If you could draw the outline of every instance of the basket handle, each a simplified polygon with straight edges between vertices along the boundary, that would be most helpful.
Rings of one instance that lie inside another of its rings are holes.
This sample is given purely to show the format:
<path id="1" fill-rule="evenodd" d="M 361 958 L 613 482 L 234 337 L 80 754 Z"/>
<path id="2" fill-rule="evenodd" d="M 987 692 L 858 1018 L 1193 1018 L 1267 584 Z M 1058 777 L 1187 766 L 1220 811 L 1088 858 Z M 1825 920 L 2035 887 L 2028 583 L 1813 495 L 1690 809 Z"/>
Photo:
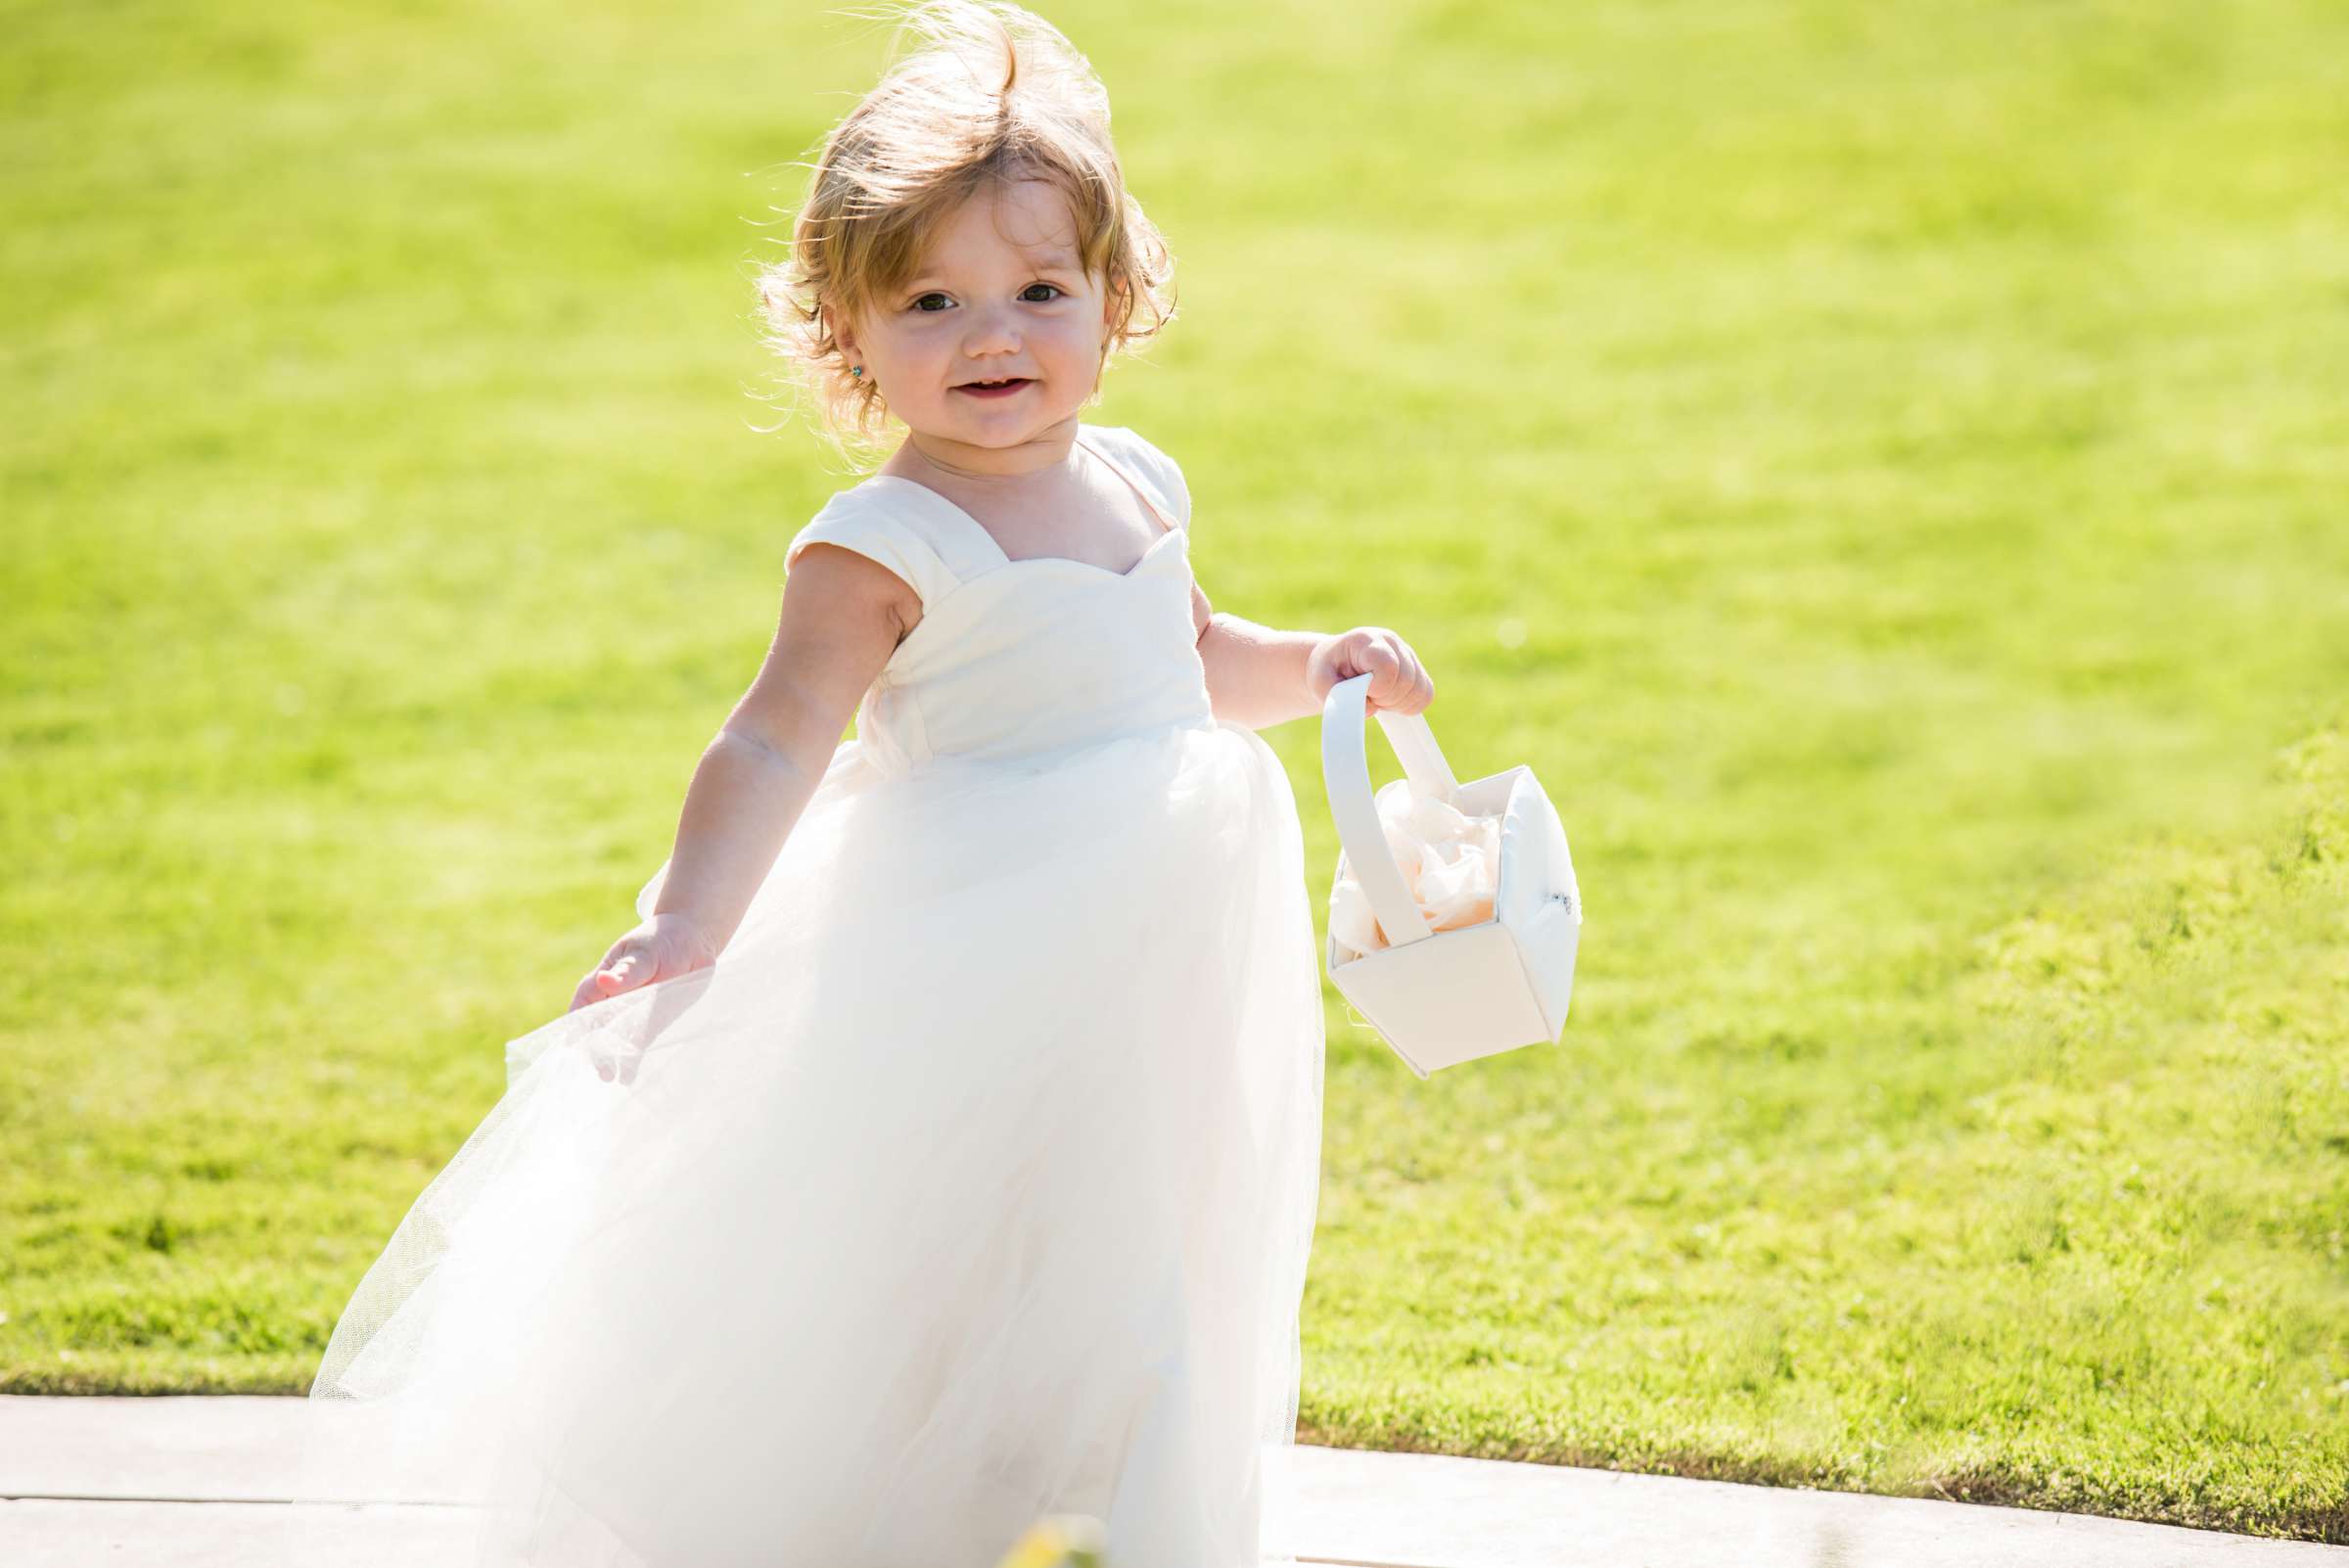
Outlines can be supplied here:
<path id="1" fill-rule="evenodd" d="M 1366 736 L 1370 672 L 1338 681 L 1327 694 L 1322 713 L 1322 761 L 1325 789 L 1349 866 L 1359 883 L 1391 946 L 1400 946 L 1434 935 L 1409 888 L 1386 839 L 1369 780 Z M 1454 801 L 1458 785 L 1423 715 L 1381 710 L 1375 715 L 1403 767 L 1413 797 Z"/>

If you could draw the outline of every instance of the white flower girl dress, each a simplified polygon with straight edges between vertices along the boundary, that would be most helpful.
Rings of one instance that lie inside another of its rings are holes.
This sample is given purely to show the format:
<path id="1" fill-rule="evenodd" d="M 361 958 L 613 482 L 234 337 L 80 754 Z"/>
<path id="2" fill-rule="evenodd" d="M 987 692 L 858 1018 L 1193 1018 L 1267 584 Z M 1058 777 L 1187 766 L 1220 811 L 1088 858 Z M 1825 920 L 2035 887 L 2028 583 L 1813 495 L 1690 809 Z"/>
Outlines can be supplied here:
<path id="1" fill-rule="evenodd" d="M 1258 1568 L 1267 1471 L 1295 1432 L 1301 1297 L 1317 1202 L 1323 1038 L 1319 972 L 1292 787 L 1261 736 L 1213 716 L 1191 623 L 1187 490 L 1174 462 L 1129 429 L 1081 426 L 1079 444 L 1139 489 L 1166 529 L 1128 574 L 1061 557 L 1009 558 L 970 514 L 919 483 L 878 475 L 835 495 L 790 543 L 835 542 L 883 562 L 919 591 L 925 611 L 878 679 L 715 966 L 586 1005 L 509 1042 L 507 1092 L 415 1204 L 339 1319 L 307 1403 L 306 1496 L 440 1501 L 438 1545 L 383 1561 L 606 1568 L 990 1568 L 1039 1514 L 1090 1513 L 1106 1521 L 1109 1568 Z M 343 1510 L 299 1509 L 289 1557 L 309 1564 L 373 1562 Z M 649 914 L 666 863 L 637 900 Z"/>

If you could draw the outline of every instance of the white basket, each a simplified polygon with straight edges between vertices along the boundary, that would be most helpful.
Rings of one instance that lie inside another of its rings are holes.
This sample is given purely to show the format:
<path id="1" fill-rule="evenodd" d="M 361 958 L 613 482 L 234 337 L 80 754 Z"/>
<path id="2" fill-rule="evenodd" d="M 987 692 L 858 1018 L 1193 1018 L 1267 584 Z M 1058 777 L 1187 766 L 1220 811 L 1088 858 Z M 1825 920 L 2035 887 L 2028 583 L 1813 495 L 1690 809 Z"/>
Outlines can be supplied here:
<path id="1" fill-rule="evenodd" d="M 1527 764 L 1458 785 L 1422 715 L 1376 713 L 1414 797 L 1439 797 L 1468 815 L 1501 815 L 1495 914 L 1481 923 L 1439 931 L 1430 928 L 1388 846 L 1368 777 L 1365 718 L 1369 673 L 1337 682 L 1325 700 L 1321 722 L 1325 790 L 1344 850 L 1332 884 L 1352 871 L 1391 945 L 1362 954 L 1328 938 L 1327 971 L 1347 1000 L 1423 1081 L 1439 1068 L 1559 1038 L 1567 1015 L 1582 915 L 1580 895 L 1563 827 L 1547 796 Z"/>

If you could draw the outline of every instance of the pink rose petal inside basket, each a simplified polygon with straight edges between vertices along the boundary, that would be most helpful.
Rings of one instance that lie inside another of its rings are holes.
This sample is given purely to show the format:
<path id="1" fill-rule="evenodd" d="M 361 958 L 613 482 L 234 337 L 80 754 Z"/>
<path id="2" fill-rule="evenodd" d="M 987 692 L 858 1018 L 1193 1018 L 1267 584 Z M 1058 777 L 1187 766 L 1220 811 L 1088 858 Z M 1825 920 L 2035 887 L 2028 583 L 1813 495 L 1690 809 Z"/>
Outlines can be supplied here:
<path id="1" fill-rule="evenodd" d="M 1497 881 L 1500 815 L 1470 816 L 1438 798 L 1413 798 L 1406 779 L 1397 779 L 1378 790 L 1374 798 L 1386 841 L 1423 916 L 1434 931 L 1451 929 L 1493 919 Z M 1330 933 L 1342 946 L 1360 954 L 1389 945 L 1358 879 L 1343 856 L 1330 902 Z"/>

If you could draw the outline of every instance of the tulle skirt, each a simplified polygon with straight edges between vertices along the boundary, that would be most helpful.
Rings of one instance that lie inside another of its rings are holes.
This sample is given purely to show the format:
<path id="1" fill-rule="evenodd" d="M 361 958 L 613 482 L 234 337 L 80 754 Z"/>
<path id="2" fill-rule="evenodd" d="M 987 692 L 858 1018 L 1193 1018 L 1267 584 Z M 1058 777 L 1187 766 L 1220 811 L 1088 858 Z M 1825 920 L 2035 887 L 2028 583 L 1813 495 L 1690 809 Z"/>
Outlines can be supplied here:
<path id="1" fill-rule="evenodd" d="M 892 776 L 845 742 L 715 966 L 582 1007 L 509 1042 L 507 1092 L 415 1203 L 339 1319 L 307 1403 L 306 1487 L 312 1496 L 438 1502 L 438 1545 L 417 1562 L 608 1568 L 990 1568 L 1040 1514 L 1088 1513 L 1107 1524 L 1109 1568 L 1258 1568 L 1261 1518 L 1267 1468 L 1293 1437 L 1299 1370 L 1298 1310 L 1316 1207 L 1323 1044 L 1319 977 L 1295 803 L 1278 758 L 1250 729 L 1198 720 L 1004 760 L 944 758 Z M 347 1519 L 313 1511 L 290 1526 L 289 1565 L 367 1560 Z"/>

